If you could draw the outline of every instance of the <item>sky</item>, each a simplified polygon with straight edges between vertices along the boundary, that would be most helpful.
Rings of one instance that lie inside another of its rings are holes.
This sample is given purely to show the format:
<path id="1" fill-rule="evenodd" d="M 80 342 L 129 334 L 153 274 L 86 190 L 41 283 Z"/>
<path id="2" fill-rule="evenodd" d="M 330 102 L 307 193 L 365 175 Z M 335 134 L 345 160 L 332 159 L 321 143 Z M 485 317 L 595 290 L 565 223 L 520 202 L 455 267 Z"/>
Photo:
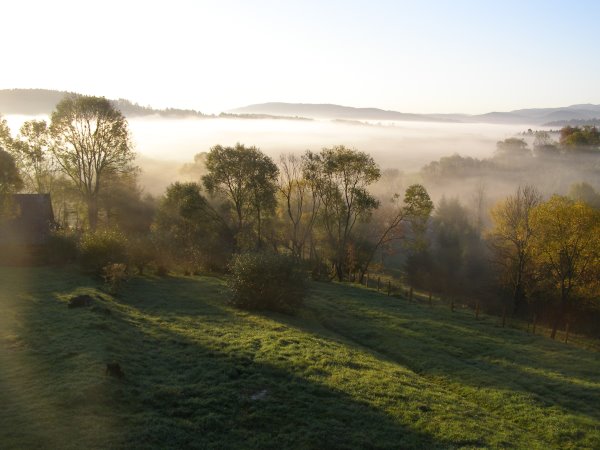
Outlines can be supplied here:
<path id="1" fill-rule="evenodd" d="M 360 107 L 376 107 L 414 113 L 480 113 L 534 107 L 565 106 L 580 103 L 600 103 L 600 28 L 596 25 L 600 14 L 600 1 L 506 1 L 415 1 L 309 1 L 227 1 L 152 1 L 104 0 L 100 2 L 55 0 L 49 1 L 3 0 L 0 21 L 1 64 L 0 69 L 0 89 L 19 88 L 56 89 L 129 100 L 158 108 L 173 107 L 194 109 L 213 114 L 249 104 L 268 102 L 331 103 Z"/>

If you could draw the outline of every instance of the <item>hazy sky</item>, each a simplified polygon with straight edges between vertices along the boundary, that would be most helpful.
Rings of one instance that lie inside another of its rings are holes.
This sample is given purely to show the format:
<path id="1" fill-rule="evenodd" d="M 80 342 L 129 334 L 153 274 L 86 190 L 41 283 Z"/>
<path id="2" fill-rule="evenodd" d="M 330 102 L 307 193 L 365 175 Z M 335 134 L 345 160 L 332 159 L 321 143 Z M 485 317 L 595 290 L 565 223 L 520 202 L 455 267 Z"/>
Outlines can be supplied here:
<path id="1" fill-rule="evenodd" d="M 372 106 L 409 112 L 457 112 L 474 113 L 530 107 L 561 106 L 577 103 L 600 103 L 600 26 L 600 1 L 450 1 L 255 1 L 127 1 L 3 0 L 0 21 L 1 64 L 0 88 L 49 88 L 127 99 L 157 107 L 184 107 L 212 113 L 253 103 L 276 101 Z"/>

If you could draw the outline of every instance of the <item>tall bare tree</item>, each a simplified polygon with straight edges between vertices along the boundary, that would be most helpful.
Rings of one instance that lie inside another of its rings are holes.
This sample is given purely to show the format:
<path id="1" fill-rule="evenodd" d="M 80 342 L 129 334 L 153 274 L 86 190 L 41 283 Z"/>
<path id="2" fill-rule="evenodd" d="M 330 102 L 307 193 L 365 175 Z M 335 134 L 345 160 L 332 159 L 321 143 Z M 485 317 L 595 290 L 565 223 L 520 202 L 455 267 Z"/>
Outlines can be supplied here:
<path id="1" fill-rule="evenodd" d="M 280 194 L 283 198 L 283 209 L 289 220 L 289 247 L 293 255 L 301 258 L 307 241 L 311 235 L 320 204 L 320 200 L 317 194 L 314 184 L 303 177 L 302 159 L 292 154 L 280 156 L 280 165 L 278 185 Z"/>

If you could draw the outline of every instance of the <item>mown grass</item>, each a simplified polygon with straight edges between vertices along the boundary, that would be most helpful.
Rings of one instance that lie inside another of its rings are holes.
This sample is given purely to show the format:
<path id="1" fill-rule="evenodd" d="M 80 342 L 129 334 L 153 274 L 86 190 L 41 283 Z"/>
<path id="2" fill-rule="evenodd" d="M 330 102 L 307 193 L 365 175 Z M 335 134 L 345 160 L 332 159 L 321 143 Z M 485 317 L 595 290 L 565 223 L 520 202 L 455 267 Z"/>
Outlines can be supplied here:
<path id="1" fill-rule="evenodd" d="M 357 287 L 315 282 L 305 307 L 295 317 L 239 311 L 227 306 L 228 291 L 223 280 L 207 277 L 134 278 L 117 298 L 104 293 L 96 281 L 78 274 L 76 270 L 0 268 L 0 448 L 486 448 L 600 448 L 600 360 L 598 353 L 496 325 L 498 320 L 486 316 L 477 322 L 469 312 L 411 303 Z M 93 308 L 67 309 L 66 303 L 75 292 L 99 296 Z M 105 363 L 118 360 L 127 375 L 122 381 L 104 375 Z"/>

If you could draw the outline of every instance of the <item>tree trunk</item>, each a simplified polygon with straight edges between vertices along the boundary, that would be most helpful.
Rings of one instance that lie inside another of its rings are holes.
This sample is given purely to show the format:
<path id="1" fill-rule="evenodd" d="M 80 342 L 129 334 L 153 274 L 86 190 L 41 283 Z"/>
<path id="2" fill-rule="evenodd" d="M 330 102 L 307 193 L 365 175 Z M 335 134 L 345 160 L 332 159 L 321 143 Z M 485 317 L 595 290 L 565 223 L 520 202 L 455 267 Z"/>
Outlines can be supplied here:
<path id="1" fill-rule="evenodd" d="M 333 266 L 335 266 L 336 275 L 338 279 L 339 282 L 343 281 L 344 275 L 342 271 L 342 268 L 339 263 L 337 263 Z"/>
<path id="2" fill-rule="evenodd" d="M 514 301 L 512 315 L 513 317 L 516 316 L 520 309 L 522 303 L 523 297 L 523 290 L 521 281 L 519 280 L 516 285 L 514 290 L 513 299 Z"/>
<path id="3" fill-rule="evenodd" d="M 564 317 L 566 310 L 566 301 L 563 296 L 559 310 L 557 312 L 555 319 L 553 323 L 551 334 L 551 339 L 555 339 L 556 337 L 557 330 L 563 317 Z"/>
<path id="4" fill-rule="evenodd" d="M 262 246 L 262 241 L 261 232 L 262 234 L 261 225 L 262 227 L 261 218 L 261 213 L 259 209 L 257 212 L 257 249 L 260 250 Z"/>
<path id="5" fill-rule="evenodd" d="M 89 198 L 87 203 L 88 209 L 88 218 L 89 226 L 91 231 L 95 231 L 97 229 L 98 219 L 98 207 L 97 198 L 92 197 Z"/>

